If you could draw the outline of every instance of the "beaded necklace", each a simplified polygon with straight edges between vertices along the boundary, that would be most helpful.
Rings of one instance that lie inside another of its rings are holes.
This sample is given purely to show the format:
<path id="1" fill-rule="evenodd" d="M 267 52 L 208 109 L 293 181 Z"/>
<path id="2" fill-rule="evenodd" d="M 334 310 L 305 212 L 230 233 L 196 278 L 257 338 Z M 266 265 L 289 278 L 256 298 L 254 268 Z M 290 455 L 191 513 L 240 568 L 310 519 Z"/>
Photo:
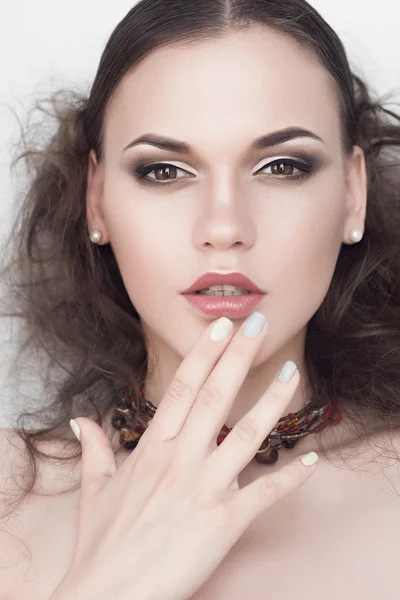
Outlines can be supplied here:
<path id="1" fill-rule="evenodd" d="M 278 450 L 283 447 L 293 449 L 300 439 L 314 433 L 321 431 L 330 423 L 340 423 L 343 417 L 343 411 L 333 401 L 321 407 L 312 402 L 295 413 L 291 413 L 279 419 L 278 423 L 264 440 L 254 457 L 257 462 L 264 464 L 272 464 L 278 461 Z M 153 417 L 157 409 L 153 404 L 144 397 L 144 385 L 139 388 L 138 399 L 140 413 L 136 421 L 134 417 L 137 407 L 134 399 L 128 400 L 124 398 L 117 404 L 116 409 L 111 421 L 113 427 L 120 431 L 119 444 L 126 449 L 134 449 L 137 445 L 149 422 Z M 224 425 L 217 438 L 217 445 L 219 446 L 232 429 Z M 271 445 L 272 440 L 280 440 L 276 445 Z"/>

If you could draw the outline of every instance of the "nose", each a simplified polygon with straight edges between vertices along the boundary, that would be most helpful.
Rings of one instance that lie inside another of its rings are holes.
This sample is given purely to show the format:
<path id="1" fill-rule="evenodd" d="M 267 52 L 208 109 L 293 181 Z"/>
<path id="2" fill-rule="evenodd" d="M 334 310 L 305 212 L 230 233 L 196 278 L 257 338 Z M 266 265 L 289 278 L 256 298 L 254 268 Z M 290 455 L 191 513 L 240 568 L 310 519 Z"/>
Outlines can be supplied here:
<path id="1" fill-rule="evenodd" d="M 196 248 L 200 251 L 207 251 L 213 248 L 222 251 L 229 250 L 232 246 L 245 251 L 254 246 L 256 235 L 256 226 L 255 217 L 251 209 L 251 203 L 246 201 L 243 191 L 232 182 L 220 180 L 220 182 L 209 186 L 206 192 L 206 196 L 201 201 L 202 210 L 196 221 L 193 232 L 193 241 Z"/>

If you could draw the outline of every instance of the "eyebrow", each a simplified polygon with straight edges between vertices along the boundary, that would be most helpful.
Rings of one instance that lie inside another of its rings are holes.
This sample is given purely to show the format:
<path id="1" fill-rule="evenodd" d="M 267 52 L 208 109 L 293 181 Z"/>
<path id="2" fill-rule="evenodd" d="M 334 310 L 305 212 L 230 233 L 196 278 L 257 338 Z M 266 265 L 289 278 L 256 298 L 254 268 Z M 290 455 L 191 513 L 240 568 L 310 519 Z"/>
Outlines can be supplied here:
<path id="1" fill-rule="evenodd" d="M 293 139 L 302 137 L 311 138 L 319 141 L 326 145 L 323 139 L 311 131 L 297 127 L 291 127 L 269 133 L 256 139 L 250 147 L 253 150 L 257 150 L 278 145 L 284 143 Z M 147 144 L 169 151 L 180 153 L 190 153 L 194 150 L 188 143 L 164 136 L 149 133 L 140 137 L 133 141 L 124 148 L 124 152 L 135 145 L 142 144 Z"/>

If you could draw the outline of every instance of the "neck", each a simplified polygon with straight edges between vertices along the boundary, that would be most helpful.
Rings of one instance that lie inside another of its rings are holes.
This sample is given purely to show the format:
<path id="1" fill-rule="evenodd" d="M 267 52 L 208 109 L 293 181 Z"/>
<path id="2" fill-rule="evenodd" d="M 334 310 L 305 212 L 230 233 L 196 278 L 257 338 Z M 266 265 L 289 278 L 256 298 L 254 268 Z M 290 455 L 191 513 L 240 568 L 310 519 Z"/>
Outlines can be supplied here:
<path id="1" fill-rule="evenodd" d="M 268 349 L 262 348 L 254 360 L 252 365 L 233 402 L 230 412 L 225 421 L 227 427 L 232 428 L 259 400 L 266 391 L 285 361 L 289 359 L 295 362 L 301 374 L 301 382 L 284 414 L 298 411 L 310 401 L 309 384 L 304 362 L 305 329 L 272 356 L 268 356 Z M 173 349 L 158 339 L 156 348 L 154 343 L 155 337 L 152 333 L 153 347 L 148 349 L 149 361 L 149 373 L 144 386 L 144 395 L 153 404 L 158 407 L 183 358 L 176 353 Z M 156 368 L 151 368 L 154 360 L 153 356 L 157 356 Z"/>
<path id="2" fill-rule="evenodd" d="M 261 398 L 285 361 L 289 359 L 293 360 L 298 367 L 301 375 L 300 384 L 284 412 L 283 417 L 291 413 L 295 413 L 305 407 L 311 401 L 310 384 L 308 379 L 304 361 L 305 330 L 302 330 L 299 334 L 275 354 L 268 355 L 268 349 L 261 349 L 254 359 L 252 365 L 235 398 L 230 411 L 225 420 L 225 425 L 231 429 Z M 183 360 L 183 356 L 178 354 L 167 344 L 152 333 L 146 337 L 151 340 L 151 344 L 147 344 L 148 360 L 147 376 L 143 389 L 145 398 L 157 408 L 160 404 L 170 383 Z M 333 422 L 319 432 L 312 432 L 307 436 L 301 438 L 293 449 L 281 449 L 278 464 L 282 466 L 299 456 L 313 450 L 318 451 L 323 446 L 325 450 L 335 450 L 341 446 L 354 443 L 354 431 L 345 418 L 339 425 Z M 277 465 L 268 465 L 268 469 L 274 469 Z M 115 438 L 114 442 L 119 448 L 119 443 Z M 187 355 L 190 348 L 182 353 Z"/>

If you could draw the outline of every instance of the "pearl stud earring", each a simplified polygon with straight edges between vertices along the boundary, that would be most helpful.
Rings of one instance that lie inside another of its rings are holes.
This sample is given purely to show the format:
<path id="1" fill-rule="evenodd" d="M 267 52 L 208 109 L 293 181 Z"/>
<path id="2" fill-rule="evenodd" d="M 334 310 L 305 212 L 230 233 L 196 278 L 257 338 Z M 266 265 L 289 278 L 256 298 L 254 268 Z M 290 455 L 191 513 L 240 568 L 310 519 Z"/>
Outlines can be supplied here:
<path id="1" fill-rule="evenodd" d="M 350 241 L 354 243 L 356 243 L 360 242 L 363 237 L 363 235 L 362 231 L 355 229 L 353 229 L 350 233 Z"/>
<path id="2" fill-rule="evenodd" d="M 100 231 L 96 230 L 94 231 L 92 231 L 90 235 L 90 240 L 94 243 L 99 243 L 102 237 L 102 233 Z"/>

